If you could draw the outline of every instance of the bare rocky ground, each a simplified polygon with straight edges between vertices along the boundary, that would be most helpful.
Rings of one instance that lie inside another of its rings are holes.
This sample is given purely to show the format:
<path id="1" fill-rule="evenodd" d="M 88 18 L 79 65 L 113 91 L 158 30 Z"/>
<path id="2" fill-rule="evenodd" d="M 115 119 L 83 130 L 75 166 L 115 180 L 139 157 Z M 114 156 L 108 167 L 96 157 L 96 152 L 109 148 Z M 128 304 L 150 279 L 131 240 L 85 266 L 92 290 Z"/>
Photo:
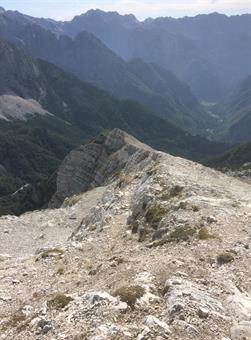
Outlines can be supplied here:
<path id="1" fill-rule="evenodd" d="M 112 160 L 124 160 L 119 172 L 102 186 L 66 199 L 61 208 L 28 213 L 18 218 L 9 216 L 0 218 L 0 238 L 1 244 L 0 267 L 0 339 L 58 339 L 88 339 L 92 340 L 113 339 L 135 339 L 139 340 L 156 339 L 251 340 L 251 277 L 250 273 L 251 257 L 250 251 L 251 231 L 251 192 L 249 184 L 186 160 L 145 148 L 120 132 L 125 140 L 112 156 Z M 128 144 L 130 151 L 134 146 L 134 151 L 127 158 Z"/>

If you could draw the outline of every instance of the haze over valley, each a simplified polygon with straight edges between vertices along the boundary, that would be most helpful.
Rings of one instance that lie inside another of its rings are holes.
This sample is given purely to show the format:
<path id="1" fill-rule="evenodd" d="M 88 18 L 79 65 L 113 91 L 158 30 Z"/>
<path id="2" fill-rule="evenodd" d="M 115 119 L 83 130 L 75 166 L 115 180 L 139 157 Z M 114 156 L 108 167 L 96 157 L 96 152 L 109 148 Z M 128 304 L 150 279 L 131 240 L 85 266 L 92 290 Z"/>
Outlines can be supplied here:
<path id="1" fill-rule="evenodd" d="M 171 2 L 137 0 L 127 1 L 104 1 L 101 8 L 78 12 L 77 8 L 86 8 L 82 0 L 74 3 L 55 1 L 31 4 L 27 1 L 8 3 L 8 9 L 0 8 L 0 296 L 0 338 L 7 340 L 31 339 L 150 340 L 176 339 L 189 340 L 251 340 L 251 288 L 250 284 L 251 238 L 250 186 L 251 182 L 251 13 L 245 0 L 241 2 L 219 0 L 214 2 L 216 8 L 224 10 L 220 13 L 210 11 L 212 3 L 188 1 L 187 15 L 183 16 L 184 1 Z M 50 10 L 53 18 L 41 17 Z M 32 16 L 39 8 L 42 14 Z M 25 14 L 19 11 L 22 2 Z"/>

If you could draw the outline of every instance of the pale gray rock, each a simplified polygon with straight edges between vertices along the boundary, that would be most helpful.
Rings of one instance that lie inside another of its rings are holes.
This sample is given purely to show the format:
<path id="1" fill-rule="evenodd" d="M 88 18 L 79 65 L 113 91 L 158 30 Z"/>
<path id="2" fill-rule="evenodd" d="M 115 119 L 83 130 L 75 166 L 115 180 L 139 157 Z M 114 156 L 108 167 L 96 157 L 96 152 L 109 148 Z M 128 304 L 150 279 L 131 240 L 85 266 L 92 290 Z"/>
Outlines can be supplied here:
<path id="1" fill-rule="evenodd" d="M 72 151 L 65 159 L 59 168 L 57 175 L 57 190 L 50 203 L 50 207 L 57 207 L 62 204 L 65 198 L 77 194 L 82 193 L 95 187 L 103 185 L 113 178 L 115 174 L 120 172 L 124 169 L 128 170 L 135 168 L 136 164 L 144 162 L 144 161 L 153 151 L 151 148 L 141 143 L 131 136 L 119 129 L 114 129 L 106 136 L 102 142 L 94 141 L 86 145 L 80 147 Z"/>
<path id="2" fill-rule="evenodd" d="M 230 329 L 231 337 L 232 340 L 242 340 L 244 339 L 249 340 L 251 337 L 251 322 L 249 321 L 243 321 L 236 325 L 235 325 Z"/>
<path id="3" fill-rule="evenodd" d="M 165 297 L 167 305 L 167 311 L 168 315 L 173 316 L 179 316 L 180 313 L 192 316 L 196 318 L 197 314 L 201 318 L 207 318 L 210 313 L 215 313 L 215 315 L 219 315 L 225 312 L 223 307 L 220 301 L 213 297 L 204 289 L 190 281 L 185 279 L 170 278 L 165 285 L 169 287 Z"/>
<path id="4" fill-rule="evenodd" d="M 206 319 L 209 315 L 209 310 L 205 308 L 201 307 L 200 307 L 198 311 L 198 316 L 203 319 Z"/>
<path id="5" fill-rule="evenodd" d="M 192 162 L 149 149 L 116 129 L 97 144 L 104 146 L 105 142 L 111 153 L 105 163 L 106 175 L 103 185 L 71 197 L 58 209 L 49 209 L 28 213 L 19 217 L 9 216 L 0 218 L 0 237 L 2 254 L 11 254 L 11 259 L 0 261 L 0 311 L 1 315 L 0 330 L 6 338 L 15 340 L 46 339 L 136 339 L 153 340 L 157 339 L 216 340 L 241 340 L 250 338 L 250 249 L 244 246 L 249 244 L 251 219 L 251 192 L 248 184 Z M 69 296 L 74 299 L 63 309 L 49 308 L 47 301 L 58 294 L 62 298 Z M 214 261 L 218 255 L 229 250 L 236 251 L 234 261 L 224 266 L 217 266 Z M 131 226 L 136 223 L 136 232 L 146 226 L 145 240 L 139 243 L 137 234 L 133 234 Z M 127 296 L 114 297 L 119 288 L 134 287 L 126 292 Z M 151 248 L 146 247 L 156 234 L 159 238 L 153 242 L 166 241 Z M 197 236 L 203 226 L 211 237 L 204 239 Z M 187 230 L 192 232 L 188 239 L 179 239 Z M 41 319 L 48 321 L 39 328 L 35 326 Z M 214 216 L 215 222 L 208 221 L 208 216 Z M 173 232 L 176 239 L 167 239 Z M 3 234 L 5 229 L 10 230 L 10 234 Z M 56 249 L 64 251 L 61 257 Z M 12 284 L 13 280 L 18 280 L 19 284 Z M 35 254 L 36 249 L 40 249 L 39 254 Z"/>
<path id="6" fill-rule="evenodd" d="M 154 316 L 152 315 L 148 315 L 145 319 L 144 323 L 145 323 L 147 327 L 152 328 L 158 328 L 158 327 L 164 330 L 166 334 L 171 333 L 169 326 L 164 322 L 160 320 Z"/>

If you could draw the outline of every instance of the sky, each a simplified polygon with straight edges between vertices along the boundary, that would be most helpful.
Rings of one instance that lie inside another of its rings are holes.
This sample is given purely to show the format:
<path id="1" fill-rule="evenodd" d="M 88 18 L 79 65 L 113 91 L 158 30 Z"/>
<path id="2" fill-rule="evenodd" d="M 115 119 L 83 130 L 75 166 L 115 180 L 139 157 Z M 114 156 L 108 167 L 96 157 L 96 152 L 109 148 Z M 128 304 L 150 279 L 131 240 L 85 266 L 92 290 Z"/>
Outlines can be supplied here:
<path id="1" fill-rule="evenodd" d="M 251 13 L 251 0 L 91 0 L 8 0 L 0 0 L 0 6 L 4 7 L 7 10 L 17 10 L 21 12 L 32 16 L 52 18 L 58 20 L 71 20 L 74 16 L 85 12 L 90 9 L 94 9 L 98 8 L 107 11 L 116 11 L 122 14 L 127 14 L 132 13 L 140 20 L 150 17 L 168 16 L 175 17 L 192 16 L 200 14 L 215 12 L 223 13 L 229 15 L 241 14 L 246 13 Z"/>

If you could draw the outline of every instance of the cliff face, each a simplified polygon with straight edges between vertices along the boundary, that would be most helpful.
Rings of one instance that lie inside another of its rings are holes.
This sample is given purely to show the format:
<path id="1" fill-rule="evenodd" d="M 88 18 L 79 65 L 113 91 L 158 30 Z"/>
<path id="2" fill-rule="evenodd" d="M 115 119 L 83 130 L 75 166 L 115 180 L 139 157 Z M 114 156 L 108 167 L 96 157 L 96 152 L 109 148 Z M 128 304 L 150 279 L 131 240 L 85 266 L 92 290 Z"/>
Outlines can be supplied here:
<path id="1" fill-rule="evenodd" d="M 95 187 L 103 185 L 116 178 L 123 169 L 133 162 L 137 162 L 154 154 L 153 150 L 149 147 L 141 143 L 120 129 L 114 129 L 106 135 L 102 135 L 97 139 L 90 143 L 73 150 L 63 161 L 57 173 L 57 190 L 50 203 L 50 207 L 57 207 L 61 205 L 66 197 L 69 197 L 75 194 L 82 193 Z"/>

